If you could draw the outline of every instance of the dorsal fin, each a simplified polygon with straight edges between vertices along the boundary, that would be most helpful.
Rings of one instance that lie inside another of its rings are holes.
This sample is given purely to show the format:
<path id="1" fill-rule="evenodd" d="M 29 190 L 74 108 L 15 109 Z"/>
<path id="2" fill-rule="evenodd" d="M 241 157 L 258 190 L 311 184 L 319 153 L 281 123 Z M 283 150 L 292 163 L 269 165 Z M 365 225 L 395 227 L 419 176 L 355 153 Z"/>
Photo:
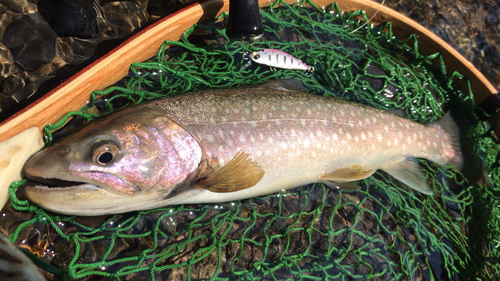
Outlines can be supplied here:
<path id="1" fill-rule="evenodd" d="M 195 186 L 214 192 L 233 192 L 251 187 L 258 183 L 263 178 L 264 172 L 257 164 L 249 158 L 249 154 L 241 151 L 232 158 L 228 163 L 213 173 L 196 181 Z"/>

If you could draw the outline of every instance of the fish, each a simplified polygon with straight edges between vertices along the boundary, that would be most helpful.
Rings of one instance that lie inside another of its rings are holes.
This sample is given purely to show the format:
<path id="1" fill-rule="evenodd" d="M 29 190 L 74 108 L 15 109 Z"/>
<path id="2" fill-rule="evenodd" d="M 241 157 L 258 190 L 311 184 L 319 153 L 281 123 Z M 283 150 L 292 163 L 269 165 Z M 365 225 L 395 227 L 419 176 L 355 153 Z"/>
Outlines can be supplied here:
<path id="1" fill-rule="evenodd" d="M 277 68 L 295 70 L 303 70 L 309 73 L 314 71 L 314 67 L 308 65 L 303 62 L 297 58 L 283 51 L 276 49 L 262 49 L 264 50 L 255 51 L 250 53 L 245 56 L 251 60 L 256 63 L 269 66 L 273 68 Z"/>
<path id="2" fill-rule="evenodd" d="M 449 114 L 434 123 L 421 124 L 388 112 L 354 102 L 311 94 L 295 83 L 278 80 L 257 86 L 210 90 L 175 95 L 125 109 L 89 125 L 56 145 L 37 152 L 25 164 L 23 174 L 34 183 L 25 187 L 25 194 L 29 200 L 48 210 L 62 214 L 90 216 L 152 209 L 171 205 L 227 202 L 271 194 L 312 183 L 323 183 L 333 188 L 353 188 L 357 181 L 370 177 L 378 170 L 383 170 L 408 186 L 425 194 L 434 194 L 418 164 L 420 157 L 442 165 L 453 165 L 459 170 L 463 164 L 459 140 L 458 127 Z"/>
<path id="3" fill-rule="evenodd" d="M 11 280 L 14 281 L 26 280 L 33 281 L 42 281 L 46 280 L 42 273 L 28 257 L 16 246 L 9 241 L 8 238 L 1 234 L 0 235 L 0 280 L 7 281 Z"/>

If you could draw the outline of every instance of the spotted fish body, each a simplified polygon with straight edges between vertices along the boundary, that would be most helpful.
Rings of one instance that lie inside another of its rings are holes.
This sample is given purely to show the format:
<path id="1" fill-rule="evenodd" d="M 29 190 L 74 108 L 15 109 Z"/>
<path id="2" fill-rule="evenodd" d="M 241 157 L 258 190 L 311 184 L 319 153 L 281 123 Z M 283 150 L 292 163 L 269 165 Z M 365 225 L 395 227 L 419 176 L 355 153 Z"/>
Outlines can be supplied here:
<path id="1" fill-rule="evenodd" d="M 263 49 L 265 50 L 256 51 L 252 52 L 249 56 L 250 59 L 255 62 L 261 64 L 276 68 L 296 70 L 303 70 L 307 72 L 311 72 L 314 71 L 314 67 L 312 67 L 304 63 L 300 60 L 293 56 L 283 51 L 275 49 Z"/>
<path id="2" fill-rule="evenodd" d="M 382 169 L 413 188 L 428 194 L 432 193 L 419 168 L 417 158 L 425 158 L 442 165 L 454 164 L 458 169 L 461 165 L 461 155 L 457 144 L 456 128 L 447 116 L 440 124 L 422 125 L 379 110 L 353 103 L 304 93 L 298 90 L 291 90 L 276 82 L 252 88 L 242 88 L 196 92 L 158 100 L 138 107 L 130 108 L 89 126 L 73 137 L 32 157 L 25 166 L 25 175 L 36 180 L 58 179 L 86 183 L 75 187 L 52 188 L 36 186 L 26 187 L 26 194 L 29 199 L 52 211 L 69 214 L 96 215 L 146 209 L 175 204 L 224 202 L 269 194 L 306 184 L 320 182 L 342 187 L 345 183 L 366 178 L 378 169 Z M 113 152 L 112 160 L 101 158 Z"/>

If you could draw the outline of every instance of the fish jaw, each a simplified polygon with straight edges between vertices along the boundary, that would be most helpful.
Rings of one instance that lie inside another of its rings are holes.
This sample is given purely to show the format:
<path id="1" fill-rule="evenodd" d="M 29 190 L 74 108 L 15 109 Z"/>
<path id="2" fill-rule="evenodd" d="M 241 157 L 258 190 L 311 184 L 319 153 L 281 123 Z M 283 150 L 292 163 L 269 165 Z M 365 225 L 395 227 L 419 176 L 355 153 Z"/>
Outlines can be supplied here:
<path id="1" fill-rule="evenodd" d="M 91 216 L 111 214 L 148 209 L 146 203 L 154 207 L 156 206 L 153 202 L 158 200 L 158 194 L 155 192 L 133 196 L 126 194 L 118 194 L 111 192 L 109 188 L 104 188 L 90 184 L 83 184 L 69 187 L 58 188 L 42 186 L 25 186 L 25 193 L 29 200 L 45 209 L 58 213 L 70 215 Z"/>

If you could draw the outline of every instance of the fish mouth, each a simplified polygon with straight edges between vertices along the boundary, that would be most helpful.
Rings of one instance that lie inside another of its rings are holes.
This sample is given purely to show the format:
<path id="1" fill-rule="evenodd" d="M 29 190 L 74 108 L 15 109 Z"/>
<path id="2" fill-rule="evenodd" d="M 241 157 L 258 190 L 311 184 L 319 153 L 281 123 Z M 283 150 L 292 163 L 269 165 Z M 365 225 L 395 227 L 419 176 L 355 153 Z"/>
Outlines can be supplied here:
<path id="1" fill-rule="evenodd" d="M 38 185 L 30 182 L 24 188 L 24 193 L 29 200 L 39 206 L 45 209 L 56 213 L 70 215 L 90 216 L 111 214 L 126 211 L 134 198 L 125 194 L 118 195 L 98 186 L 92 184 L 86 183 L 63 181 L 56 179 L 43 179 L 45 186 Z"/>
<path id="2" fill-rule="evenodd" d="M 100 188 L 98 185 L 91 184 L 84 182 L 72 181 L 68 181 L 60 179 L 52 178 L 45 178 L 33 176 L 28 177 L 28 186 L 35 188 L 52 189 L 69 189 L 77 187 L 82 187 L 96 189 Z"/>
<path id="3" fill-rule="evenodd" d="M 158 205 L 157 203 L 162 197 L 153 192 L 132 195 L 130 194 L 119 192 L 105 185 L 100 186 L 93 183 L 63 180 L 52 178 L 41 178 L 30 175 L 28 183 L 24 188 L 24 193 L 29 200 L 35 204 L 47 210 L 60 214 L 86 216 L 94 216 L 121 213 L 125 212 L 152 208 Z"/>
<path id="4" fill-rule="evenodd" d="M 28 181 L 27 187 L 34 189 L 43 189 L 47 191 L 61 191 L 66 190 L 68 191 L 76 188 L 81 189 L 99 190 L 119 196 L 128 196 L 133 195 L 136 190 L 130 182 L 117 175 L 92 171 L 67 173 L 66 171 L 45 173 L 48 176 L 42 176 L 43 173 L 34 170 L 27 171 L 25 166 L 24 175 Z M 113 183 L 120 183 L 123 188 L 122 189 L 111 186 L 107 183 L 99 180 L 92 179 L 92 177 L 101 178 L 105 177 L 112 180 Z"/>

